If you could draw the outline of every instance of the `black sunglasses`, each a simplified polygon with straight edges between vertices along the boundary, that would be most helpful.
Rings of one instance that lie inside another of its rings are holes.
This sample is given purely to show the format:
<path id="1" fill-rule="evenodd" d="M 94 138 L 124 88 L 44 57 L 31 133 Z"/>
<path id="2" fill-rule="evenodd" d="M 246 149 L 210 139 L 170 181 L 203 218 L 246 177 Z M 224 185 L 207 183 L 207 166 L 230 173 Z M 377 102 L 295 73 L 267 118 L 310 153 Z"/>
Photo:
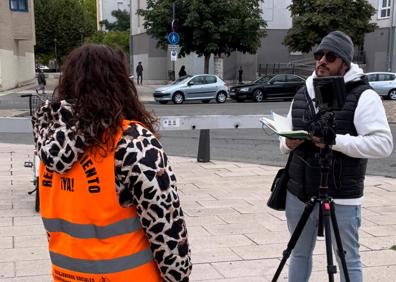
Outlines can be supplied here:
<path id="1" fill-rule="evenodd" d="M 332 52 L 328 52 L 326 53 L 322 51 L 319 51 L 314 53 L 314 59 L 318 61 L 320 60 L 325 56 L 326 61 L 330 63 L 333 63 L 339 56 Z"/>

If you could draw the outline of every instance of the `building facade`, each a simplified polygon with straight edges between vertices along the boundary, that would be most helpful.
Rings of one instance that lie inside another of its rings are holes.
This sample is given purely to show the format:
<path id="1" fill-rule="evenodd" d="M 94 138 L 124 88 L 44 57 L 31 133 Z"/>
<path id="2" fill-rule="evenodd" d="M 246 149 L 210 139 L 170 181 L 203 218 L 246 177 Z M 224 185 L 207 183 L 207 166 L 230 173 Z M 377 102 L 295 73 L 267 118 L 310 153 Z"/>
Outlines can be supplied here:
<path id="1" fill-rule="evenodd" d="M 96 0 L 97 10 L 97 29 L 100 30 L 100 21 L 105 20 L 106 20 L 111 23 L 116 22 L 116 18 L 111 15 L 112 11 L 117 10 L 125 10 L 130 11 L 130 2 L 134 0 Z"/>
<path id="2" fill-rule="evenodd" d="M 288 6 L 293 2 L 290 0 L 267 0 L 260 3 L 262 10 L 262 17 L 267 22 L 266 35 L 261 42 L 261 46 L 255 54 L 243 54 L 239 52 L 234 52 L 228 57 L 223 58 L 223 68 L 222 75 L 223 79 L 237 81 L 238 71 L 242 66 L 243 72 L 243 80 L 253 80 L 260 74 L 267 72 L 272 72 L 282 66 L 290 66 L 294 64 L 307 65 L 307 70 L 312 71 L 313 62 L 312 53 L 306 54 L 298 52 L 290 52 L 286 46 L 282 44 L 287 32 L 292 26 L 292 20 Z M 396 12 L 394 6 L 394 0 L 368 0 L 371 5 L 377 9 L 376 14 L 372 17 L 372 21 L 377 23 L 379 27 L 375 32 L 365 35 L 363 66 L 366 71 L 396 70 L 396 41 L 395 30 Z M 174 68 L 170 58 L 170 52 L 156 48 L 156 40 L 147 35 L 143 26 L 144 19 L 136 14 L 137 9 L 146 9 L 146 0 L 137 0 L 132 2 L 131 11 L 131 39 L 132 57 L 131 62 L 134 68 L 140 60 L 145 68 L 144 79 L 153 80 L 165 80 L 168 76 L 168 72 Z M 175 64 L 176 74 L 181 65 L 185 65 L 188 73 L 203 73 L 203 58 L 191 55 L 184 58 L 178 59 Z M 212 57 L 210 72 L 215 72 L 215 62 Z"/>
<path id="3" fill-rule="evenodd" d="M 2 0 L 0 3 L 0 91 L 18 87 L 32 82 L 35 77 L 35 61 L 34 52 L 35 38 L 34 9 L 33 0 Z"/>
<path id="4" fill-rule="evenodd" d="M 377 9 L 376 14 L 372 17 L 372 21 L 377 23 L 379 27 L 377 30 L 372 33 L 366 35 L 364 47 L 366 60 L 366 71 L 391 71 L 396 72 L 396 15 L 395 0 L 369 0 L 370 4 Z"/>

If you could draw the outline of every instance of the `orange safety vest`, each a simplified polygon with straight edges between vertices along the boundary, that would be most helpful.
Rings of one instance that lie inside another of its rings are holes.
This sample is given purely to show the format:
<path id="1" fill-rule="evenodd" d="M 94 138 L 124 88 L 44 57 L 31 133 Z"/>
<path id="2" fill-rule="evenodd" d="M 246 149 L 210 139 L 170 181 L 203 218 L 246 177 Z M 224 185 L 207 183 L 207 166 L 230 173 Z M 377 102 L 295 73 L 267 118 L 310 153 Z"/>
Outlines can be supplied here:
<path id="1" fill-rule="evenodd" d="M 153 259 L 153 255 L 144 231 L 141 226 L 135 207 L 122 208 L 119 204 L 115 189 L 114 152 L 109 153 L 105 158 L 97 154 L 85 152 L 68 172 L 61 174 L 49 171 L 42 162 L 40 166 L 39 185 L 42 219 L 49 236 L 49 250 L 52 263 L 52 273 L 54 281 L 113 282 L 133 281 L 152 282 L 158 282 L 162 281 L 157 265 Z M 118 142 L 122 133 L 121 129 L 114 140 Z M 123 121 L 124 130 L 131 121 Z"/>

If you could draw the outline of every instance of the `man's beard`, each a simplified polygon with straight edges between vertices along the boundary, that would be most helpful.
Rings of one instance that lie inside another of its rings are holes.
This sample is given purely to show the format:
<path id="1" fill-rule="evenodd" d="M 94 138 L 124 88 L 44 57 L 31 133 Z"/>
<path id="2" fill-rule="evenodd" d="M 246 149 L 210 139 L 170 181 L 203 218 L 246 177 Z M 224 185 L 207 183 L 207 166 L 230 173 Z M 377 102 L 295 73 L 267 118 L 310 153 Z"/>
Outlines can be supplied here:
<path id="1" fill-rule="evenodd" d="M 331 71 L 327 66 L 326 64 L 321 64 L 315 68 L 315 72 L 318 77 L 335 76 L 343 76 L 344 74 L 343 72 L 342 74 L 342 69 L 343 65 L 340 65 L 335 71 Z M 319 72 L 319 68 L 325 69 L 325 70 L 327 73 L 328 74 L 320 75 Z"/>

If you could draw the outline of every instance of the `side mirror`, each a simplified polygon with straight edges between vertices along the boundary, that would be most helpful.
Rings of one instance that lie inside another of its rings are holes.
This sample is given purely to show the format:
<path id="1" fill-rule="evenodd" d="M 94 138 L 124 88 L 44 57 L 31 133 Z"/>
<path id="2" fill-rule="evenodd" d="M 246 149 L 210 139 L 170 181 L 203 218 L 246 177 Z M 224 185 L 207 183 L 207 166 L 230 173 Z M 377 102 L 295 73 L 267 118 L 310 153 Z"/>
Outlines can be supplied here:
<path id="1" fill-rule="evenodd" d="M 190 81 L 189 83 L 188 81 L 188 86 L 190 86 L 194 85 L 194 82 Z"/>

